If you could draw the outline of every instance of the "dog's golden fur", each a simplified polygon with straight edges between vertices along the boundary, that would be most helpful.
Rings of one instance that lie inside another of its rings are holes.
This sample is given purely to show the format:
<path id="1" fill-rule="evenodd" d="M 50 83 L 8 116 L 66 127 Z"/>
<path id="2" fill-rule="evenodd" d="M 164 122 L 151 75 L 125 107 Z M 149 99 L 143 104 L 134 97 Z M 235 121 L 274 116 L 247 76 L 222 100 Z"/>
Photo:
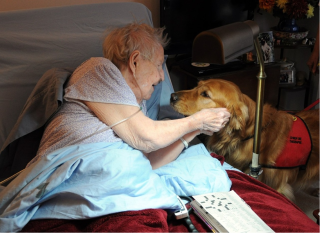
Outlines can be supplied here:
<path id="1" fill-rule="evenodd" d="M 254 130 L 256 103 L 246 95 L 241 92 L 238 86 L 231 82 L 225 80 L 213 79 L 208 80 L 199 82 L 198 86 L 191 90 L 181 91 L 172 94 L 171 99 L 171 106 L 178 112 L 184 115 L 190 115 L 205 108 L 213 108 L 226 107 L 231 114 L 230 120 L 224 128 L 207 139 L 206 144 L 209 151 L 214 152 L 225 157 L 227 162 L 237 168 L 247 173 L 252 159 L 253 149 L 253 139 L 243 140 L 254 134 Z M 300 172 L 299 168 L 289 169 L 275 169 L 263 168 L 263 172 L 259 177 L 260 180 L 292 200 L 294 200 L 294 196 L 292 186 L 295 189 L 305 187 L 310 181 L 319 179 L 319 109 L 315 110 L 303 111 L 296 114 L 302 118 L 307 124 L 311 134 L 313 146 L 312 152 L 308 162 L 306 170 Z M 273 165 L 285 145 L 287 137 L 292 125 L 292 116 L 284 111 L 279 111 L 270 105 L 266 103 L 263 108 L 263 114 L 261 128 L 261 139 L 259 157 L 259 164 Z"/>

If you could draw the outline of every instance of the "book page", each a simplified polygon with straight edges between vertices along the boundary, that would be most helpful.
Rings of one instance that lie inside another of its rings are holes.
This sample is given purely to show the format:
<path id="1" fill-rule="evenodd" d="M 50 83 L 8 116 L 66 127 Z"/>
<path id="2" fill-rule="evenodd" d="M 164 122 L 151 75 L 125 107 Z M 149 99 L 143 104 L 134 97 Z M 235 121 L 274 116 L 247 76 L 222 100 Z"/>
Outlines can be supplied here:
<path id="1" fill-rule="evenodd" d="M 235 232 L 239 233 L 252 232 L 274 232 L 271 228 L 263 222 L 261 218 L 233 191 L 228 192 L 218 192 L 201 195 L 197 195 L 192 197 L 203 207 L 204 213 L 212 215 L 228 232 Z"/>

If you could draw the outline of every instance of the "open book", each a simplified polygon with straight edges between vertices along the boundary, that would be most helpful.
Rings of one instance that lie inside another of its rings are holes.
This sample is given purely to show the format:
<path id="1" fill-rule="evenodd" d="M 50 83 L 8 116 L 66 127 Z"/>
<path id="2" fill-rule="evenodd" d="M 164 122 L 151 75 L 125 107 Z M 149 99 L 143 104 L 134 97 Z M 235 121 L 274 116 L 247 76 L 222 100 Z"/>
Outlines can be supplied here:
<path id="1" fill-rule="evenodd" d="M 208 226 L 213 232 L 228 232 L 232 233 L 234 232 L 241 233 L 274 232 L 238 195 L 233 191 L 229 192 L 217 192 L 200 195 L 192 196 L 195 200 L 190 203 L 195 212 Z"/>

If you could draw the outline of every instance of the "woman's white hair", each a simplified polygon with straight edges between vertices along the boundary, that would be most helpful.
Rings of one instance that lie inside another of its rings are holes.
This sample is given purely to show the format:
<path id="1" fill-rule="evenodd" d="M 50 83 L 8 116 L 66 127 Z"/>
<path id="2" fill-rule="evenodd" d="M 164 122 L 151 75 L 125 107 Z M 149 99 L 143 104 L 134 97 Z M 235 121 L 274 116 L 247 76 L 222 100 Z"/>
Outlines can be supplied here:
<path id="1" fill-rule="evenodd" d="M 169 42 L 167 35 L 163 35 L 164 28 L 154 28 L 146 24 L 133 22 L 123 27 L 112 30 L 106 37 L 103 43 L 103 53 L 104 57 L 110 60 L 119 68 L 124 65 L 127 65 L 130 56 L 132 52 L 136 50 L 140 51 L 143 56 L 147 59 L 151 60 L 158 46 L 166 47 Z"/>

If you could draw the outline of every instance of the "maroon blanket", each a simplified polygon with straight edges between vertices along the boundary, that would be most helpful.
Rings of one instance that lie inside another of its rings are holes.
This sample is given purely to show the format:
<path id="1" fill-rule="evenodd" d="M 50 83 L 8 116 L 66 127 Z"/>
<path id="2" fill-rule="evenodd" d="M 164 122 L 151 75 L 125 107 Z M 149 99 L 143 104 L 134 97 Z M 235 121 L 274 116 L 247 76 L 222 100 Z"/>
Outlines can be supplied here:
<path id="1" fill-rule="evenodd" d="M 149 209 L 138 211 L 129 211 L 86 220 L 31 220 L 22 230 L 26 232 L 188 232 L 187 228 L 181 220 L 176 220 L 172 218 L 168 218 L 167 212 L 159 209 Z M 276 232 L 319 232 L 319 226 L 306 215 L 294 204 L 277 192 L 253 178 L 245 174 L 234 171 L 228 171 L 228 175 L 232 181 L 232 188 L 260 217 L 264 221 Z M 211 230 L 195 215 L 191 213 L 190 217 L 197 230 L 201 232 L 207 232 Z"/>

